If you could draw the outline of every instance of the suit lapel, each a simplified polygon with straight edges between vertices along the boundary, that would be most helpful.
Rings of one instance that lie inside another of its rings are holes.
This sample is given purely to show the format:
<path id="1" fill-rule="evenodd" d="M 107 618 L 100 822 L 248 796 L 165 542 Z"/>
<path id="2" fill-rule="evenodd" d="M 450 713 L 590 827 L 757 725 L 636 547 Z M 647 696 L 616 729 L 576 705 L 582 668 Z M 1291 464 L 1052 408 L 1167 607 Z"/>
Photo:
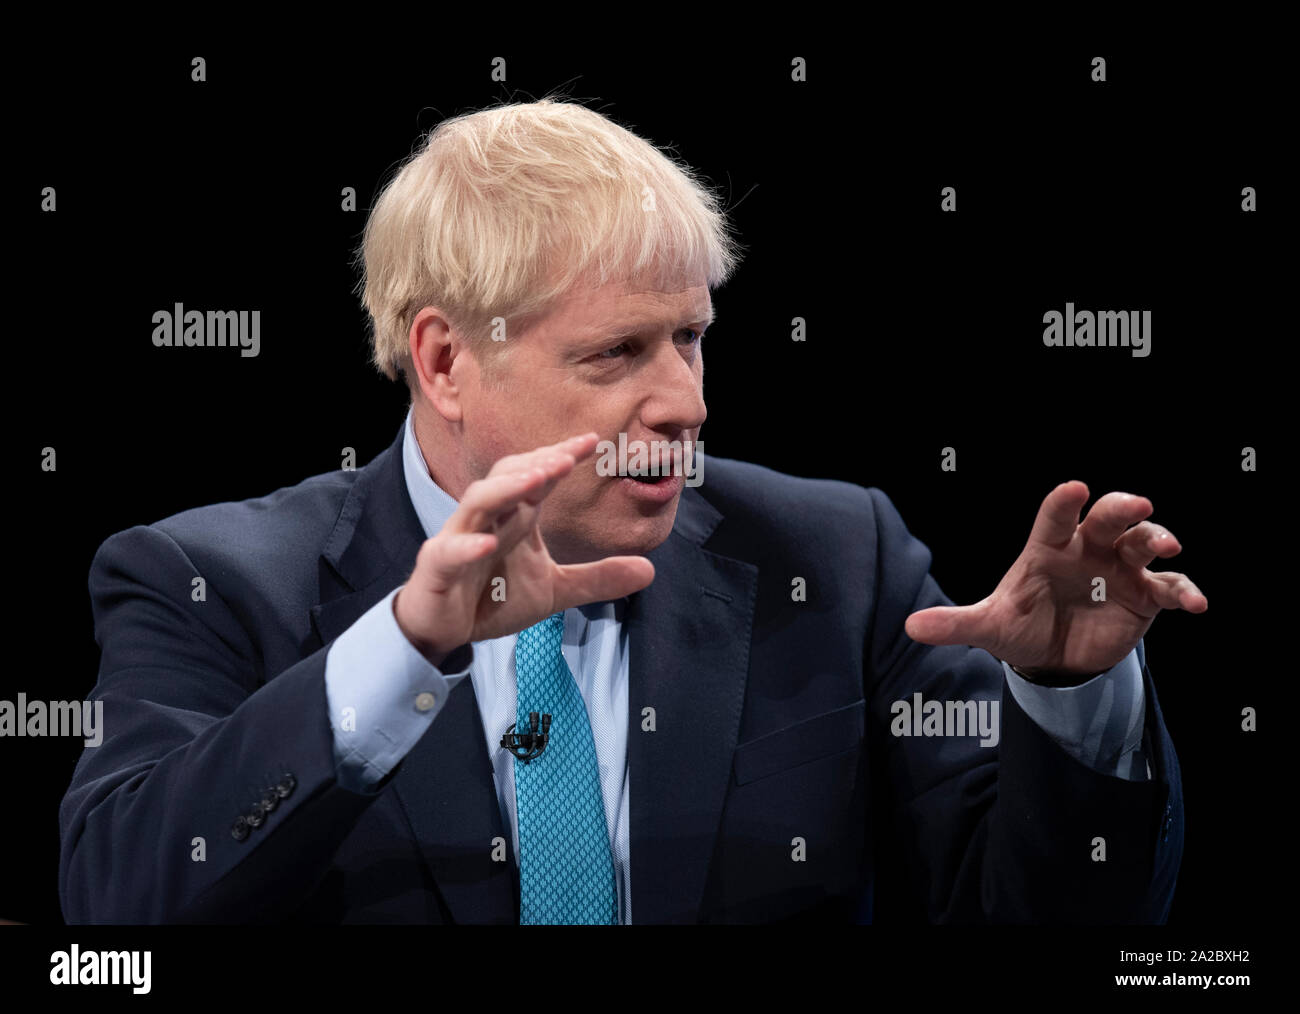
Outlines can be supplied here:
<path id="1" fill-rule="evenodd" d="M 493 862 L 493 839 L 509 840 L 503 829 L 490 761 L 486 752 L 481 717 L 471 680 L 466 678 L 453 691 L 431 730 L 405 757 L 391 786 L 409 821 L 440 894 L 456 923 L 518 923 L 518 876 L 511 848 L 505 847 L 506 862 Z M 359 472 L 321 557 L 322 602 L 311 609 L 311 620 L 321 646 L 330 642 L 408 577 L 425 535 L 406 488 L 402 455 L 404 425 L 392 446 Z"/>
<path id="2" fill-rule="evenodd" d="M 637 923 L 695 922 L 721 818 L 743 707 L 758 570 L 754 565 L 704 550 L 703 545 L 723 517 L 689 486 L 680 501 L 672 535 L 647 556 L 656 566 L 656 581 L 628 600 L 629 676 L 628 757 L 630 781 L 632 919 Z M 406 755 L 391 786 L 407 816 L 443 900 L 457 923 L 518 923 L 518 870 L 507 843 L 504 862 L 493 862 L 494 838 L 507 842 L 472 680 L 465 679 L 453 690 L 432 731 Z M 359 472 L 321 555 L 321 602 L 310 610 L 317 648 L 329 643 L 408 577 L 425 534 L 407 492 L 403 468 L 404 424 L 392 446 Z"/>
<path id="3" fill-rule="evenodd" d="M 718 831 L 739 730 L 747 674 L 758 571 L 754 565 L 707 551 L 701 546 L 721 520 L 721 515 L 689 487 L 680 502 L 672 535 L 648 555 L 657 570 L 654 583 L 630 598 L 627 611 L 630 660 L 629 673 L 628 757 L 630 781 L 630 855 L 633 922 L 638 924 L 696 922 Z"/>

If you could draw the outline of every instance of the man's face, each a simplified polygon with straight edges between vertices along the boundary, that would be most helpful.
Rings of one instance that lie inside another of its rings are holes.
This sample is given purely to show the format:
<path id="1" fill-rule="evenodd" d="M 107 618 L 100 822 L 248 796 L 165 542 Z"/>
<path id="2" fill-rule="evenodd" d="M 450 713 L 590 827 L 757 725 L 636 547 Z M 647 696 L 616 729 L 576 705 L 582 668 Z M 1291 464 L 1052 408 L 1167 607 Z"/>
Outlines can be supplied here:
<path id="1" fill-rule="evenodd" d="M 463 449 L 470 478 L 482 478 L 497 459 L 592 431 L 617 446 L 621 432 L 628 442 L 695 441 L 707 414 L 702 392 L 703 364 L 700 340 L 713 315 L 707 284 L 667 291 L 639 288 L 636 284 L 617 283 L 574 291 L 525 332 L 508 335 L 496 382 L 484 384 L 480 363 L 471 355 L 456 356 L 450 373 L 461 392 Z M 558 563 L 584 562 L 612 555 L 645 554 L 670 535 L 685 479 L 678 473 L 647 486 L 629 478 L 598 473 L 599 451 L 578 463 L 544 500 L 539 523 L 549 550 Z"/>

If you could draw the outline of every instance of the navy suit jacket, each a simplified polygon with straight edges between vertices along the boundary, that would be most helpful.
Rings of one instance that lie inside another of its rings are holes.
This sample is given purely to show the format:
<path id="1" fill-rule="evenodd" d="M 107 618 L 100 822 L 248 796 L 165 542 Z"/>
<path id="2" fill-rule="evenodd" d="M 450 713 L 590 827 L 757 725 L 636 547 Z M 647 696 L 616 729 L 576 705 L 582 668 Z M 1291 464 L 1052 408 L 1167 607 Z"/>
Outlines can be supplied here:
<path id="1" fill-rule="evenodd" d="M 1135 783 L 1097 773 L 1071 757 L 1018 708 L 998 661 L 980 648 L 922 646 L 903 633 L 908 613 L 949 601 L 929 574 L 930 555 L 882 492 L 841 482 L 795 478 L 750 463 L 709 457 L 707 483 L 683 492 L 671 536 L 650 553 L 657 579 L 628 600 L 631 890 L 636 923 L 868 921 L 882 878 L 893 918 L 938 922 L 1160 922 L 1167 916 L 1183 847 L 1180 769 L 1140 646 L 1153 779 Z M 95 555 L 89 581 L 102 667 L 91 698 L 104 701 L 104 742 L 84 750 L 61 806 L 60 897 L 68 922 L 518 923 L 518 875 L 499 809 L 472 681 L 462 680 L 429 730 L 373 793 L 358 794 L 338 784 L 324 681 L 325 655 L 333 639 L 409 575 L 424 535 L 404 484 L 401 428 L 395 442 L 366 467 L 316 476 L 258 499 L 203 507 L 110 536 Z M 1002 698 L 1000 743 L 981 748 L 976 737 L 894 737 L 890 704 L 918 692 L 927 700 Z M 795 577 L 807 580 L 806 602 L 791 596 Z M 1096 837 L 1106 839 L 1106 861 L 1092 859 Z M 643 731 L 644 708 L 654 708 L 654 731 Z"/>

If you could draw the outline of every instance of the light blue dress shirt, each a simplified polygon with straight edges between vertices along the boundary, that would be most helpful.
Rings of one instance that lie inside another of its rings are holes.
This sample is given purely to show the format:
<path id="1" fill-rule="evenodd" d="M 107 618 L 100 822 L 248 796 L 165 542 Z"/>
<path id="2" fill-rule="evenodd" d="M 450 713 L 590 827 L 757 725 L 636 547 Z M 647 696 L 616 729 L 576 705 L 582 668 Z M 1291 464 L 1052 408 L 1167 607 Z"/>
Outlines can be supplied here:
<path id="1" fill-rule="evenodd" d="M 474 643 L 468 669 L 447 674 L 430 664 L 401 633 L 392 610 L 397 588 L 373 606 L 331 644 L 326 657 L 325 684 L 340 784 L 355 792 L 366 792 L 387 775 L 435 722 L 453 688 L 469 675 L 478 701 L 504 828 L 509 828 L 517 864 L 519 859 L 513 757 L 500 746 L 500 738 L 516 719 L 515 634 Z M 627 759 L 629 660 L 627 629 L 622 622 L 623 600 L 567 609 L 561 650 L 581 692 L 591 724 L 614 863 L 620 924 L 631 924 L 629 845 L 630 783 Z M 1076 688 L 1046 688 L 1029 683 L 1003 663 L 1009 686 L 1021 708 L 1074 758 L 1099 772 L 1137 781 L 1151 776 L 1141 751 L 1146 703 L 1135 650 L 1111 670 Z M 432 480 L 413 428 L 413 412 L 408 412 L 403 447 L 404 475 L 410 497 L 427 537 L 435 536 L 459 505 Z"/>

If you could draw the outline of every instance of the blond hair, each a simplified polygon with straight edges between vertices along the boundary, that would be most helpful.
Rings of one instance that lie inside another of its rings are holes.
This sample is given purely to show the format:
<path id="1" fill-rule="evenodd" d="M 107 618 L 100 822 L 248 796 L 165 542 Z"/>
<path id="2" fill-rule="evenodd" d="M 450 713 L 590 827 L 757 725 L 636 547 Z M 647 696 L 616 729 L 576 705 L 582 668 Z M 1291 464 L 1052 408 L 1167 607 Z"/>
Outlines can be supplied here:
<path id="1" fill-rule="evenodd" d="M 739 263 L 741 248 L 715 198 L 692 171 L 620 125 L 577 103 L 544 98 L 538 102 L 507 104 L 447 119 L 432 130 L 383 190 L 369 216 L 357 254 L 362 273 L 356 290 L 371 317 L 372 364 L 391 380 L 402 370 L 414 393 L 416 386 L 409 353 L 409 331 L 415 316 L 425 305 L 441 308 L 452 327 L 478 351 L 508 342 L 491 342 L 494 317 L 518 328 L 580 283 L 594 284 L 643 278 L 666 289 L 673 280 L 720 286 Z M 480 355 L 488 367 L 496 356 Z"/>

